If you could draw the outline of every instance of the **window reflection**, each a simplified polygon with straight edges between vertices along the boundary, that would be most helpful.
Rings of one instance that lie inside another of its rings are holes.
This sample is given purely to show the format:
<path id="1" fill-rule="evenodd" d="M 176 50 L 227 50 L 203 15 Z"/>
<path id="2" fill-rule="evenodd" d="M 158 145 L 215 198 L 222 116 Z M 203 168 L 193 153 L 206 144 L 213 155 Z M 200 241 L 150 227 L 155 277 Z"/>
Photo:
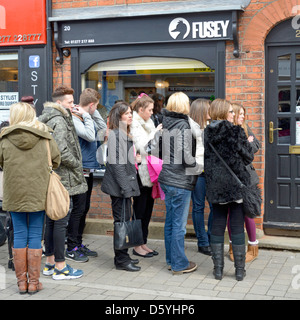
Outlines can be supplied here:
<path id="1" fill-rule="evenodd" d="M 288 88 L 280 88 L 278 94 L 278 112 L 290 112 L 290 89 Z"/>
<path id="2" fill-rule="evenodd" d="M 280 128 L 283 130 L 277 130 L 278 138 L 278 144 L 290 144 L 291 139 L 290 138 L 290 118 L 278 118 L 278 128 Z"/>
<path id="3" fill-rule="evenodd" d="M 278 80 L 290 80 L 291 76 L 291 55 L 284 55 L 286 56 L 282 56 L 278 57 Z"/>

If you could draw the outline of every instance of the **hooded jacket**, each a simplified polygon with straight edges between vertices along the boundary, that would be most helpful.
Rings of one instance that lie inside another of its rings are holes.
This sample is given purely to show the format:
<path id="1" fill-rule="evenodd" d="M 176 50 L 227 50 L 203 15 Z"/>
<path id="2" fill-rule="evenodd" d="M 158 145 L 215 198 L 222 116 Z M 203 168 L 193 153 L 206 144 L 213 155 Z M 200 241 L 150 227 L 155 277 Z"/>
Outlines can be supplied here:
<path id="1" fill-rule="evenodd" d="M 157 181 L 167 185 L 189 190 L 193 190 L 195 186 L 197 178 L 197 172 L 199 167 L 194 158 L 195 154 L 194 150 L 196 146 L 195 138 L 193 137 L 189 123 L 188 116 L 181 113 L 172 112 L 165 109 L 162 110 L 163 118 L 162 150 L 163 158 L 163 163 L 162 170 Z"/>
<path id="2" fill-rule="evenodd" d="M 244 185 L 250 185 L 250 175 L 246 167 L 248 165 L 252 162 L 254 157 L 252 148 L 242 127 L 233 125 L 233 124 L 226 120 L 214 120 L 204 129 L 204 161 L 206 185 L 206 195 L 209 202 L 214 203 L 224 203 L 236 201 L 242 199 L 241 189 L 240 187 L 232 175 L 217 156 L 208 143 L 211 143 L 223 159 L 237 176 Z"/>
<path id="3" fill-rule="evenodd" d="M 54 170 L 60 165 L 60 153 L 56 144 L 49 132 L 44 132 L 37 129 L 19 125 L 14 125 L 2 130 L 0 137 L 0 165 L 3 169 L 3 201 L 2 206 L 4 211 L 21 212 L 35 212 L 45 210 L 46 197 L 49 180 L 48 154 L 47 150 L 46 141 L 48 139 L 50 143 L 50 150 Z"/>
<path id="4" fill-rule="evenodd" d="M 83 174 L 82 163 L 82 159 L 80 147 L 77 135 L 74 126 L 70 110 L 66 109 L 55 103 L 50 102 L 46 102 L 41 116 L 39 118 L 40 121 L 48 125 L 53 131 L 53 137 L 57 143 L 59 149 L 61 153 L 61 166 L 55 171 L 61 178 L 61 182 L 68 191 L 71 196 L 84 193 L 87 191 L 87 185 Z"/>

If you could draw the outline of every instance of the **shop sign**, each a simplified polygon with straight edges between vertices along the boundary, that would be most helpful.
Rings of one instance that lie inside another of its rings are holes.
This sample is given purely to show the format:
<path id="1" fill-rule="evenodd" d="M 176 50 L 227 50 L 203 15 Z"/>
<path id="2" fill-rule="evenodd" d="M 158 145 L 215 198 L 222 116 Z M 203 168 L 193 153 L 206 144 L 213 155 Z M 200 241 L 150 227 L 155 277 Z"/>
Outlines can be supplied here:
<path id="1" fill-rule="evenodd" d="M 8 107 L 12 104 L 17 103 L 19 98 L 18 92 L 0 92 L 0 108 L 4 108 Z"/>
<path id="2" fill-rule="evenodd" d="M 181 16 L 169 15 L 150 17 L 130 17 L 117 19 L 81 20 L 77 20 L 58 22 L 59 38 L 58 45 L 60 48 L 67 47 L 73 47 L 103 45 L 133 44 L 144 43 L 162 43 L 175 42 L 198 41 L 223 40 L 233 40 L 233 23 L 232 12 L 213 12 L 215 13 L 198 14 L 200 13 L 185 14 Z"/>
<path id="3" fill-rule="evenodd" d="M 0 46 L 24 45 L 41 44 L 46 44 L 47 41 L 46 36 L 46 0 L 2 0 L 0 3 Z"/>

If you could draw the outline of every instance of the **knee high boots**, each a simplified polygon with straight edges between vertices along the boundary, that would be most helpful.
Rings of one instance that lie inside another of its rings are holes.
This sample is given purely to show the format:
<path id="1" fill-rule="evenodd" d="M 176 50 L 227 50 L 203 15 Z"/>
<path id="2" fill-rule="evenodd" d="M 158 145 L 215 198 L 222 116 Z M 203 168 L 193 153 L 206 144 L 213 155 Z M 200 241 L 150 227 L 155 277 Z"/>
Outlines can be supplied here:
<path id="1" fill-rule="evenodd" d="M 214 269 L 213 273 L 215 277 L 216 280 L 221 280 L 223 276 L 224 260 L 224 243 L 211 243 L 210 246 L 211 246 L 213 265 L 214 263 Z"/>
<path id="2" fill-rule="evenodd" d="M 236 280 L 238 281 L 242 281 L 244 278 L 246 274 L 245 267 L 245 255 L 246 257 L 245 249 L 245 245 L 238 245 L 232 244 L 232 249 L 234 258 L 235 272 Z"/>
<path id="3" fill-rule="evenodd" d="M 15 270 L 15 273 L 17 278 L 17 282 L 20 294 L 24 294 L 27 293 L 28 288 L 27 269 L 27 246 L 26 248 L 16 249 L 12 248 L 13 254 L 13 258 Z"/>
<path id="4" fill-rule="evenodd" d="M 42 251 L 42 249 L 32 249 L 28 248 L 28 253 L 27 257 L 28 261 L 28 276 L 29 280 L 28 285 L 28 292 L 29 294 L 33 294 L 39 291 L 43 288 L 41 283 L 39 282 L 41 265 Z"/>
<path id="5" fill-rule="evenodd" d="M 20 294 L 24 294 L 27 292 L 32 295 L 42 289 L 42 285 L 39 281 L 41 264 L 42 249 L 31 249 L 26 247 L 26 248 L 17 249 L 13 248 L 14 263 L 16 276 L 17 278 L 17 282 Z"/>

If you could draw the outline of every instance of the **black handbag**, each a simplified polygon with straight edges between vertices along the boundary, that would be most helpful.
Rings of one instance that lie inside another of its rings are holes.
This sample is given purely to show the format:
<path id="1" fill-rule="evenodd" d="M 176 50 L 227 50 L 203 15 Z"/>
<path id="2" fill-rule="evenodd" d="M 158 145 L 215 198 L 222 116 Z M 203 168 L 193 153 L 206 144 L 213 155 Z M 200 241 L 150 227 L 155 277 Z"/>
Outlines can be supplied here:
<path id="1" fill-rule="evenodd" d="M 257 184 L 250 185 L 248 186 L 244 185 L 232 170 L 227 164 L 216 150 L 210 142 L 209 144 L 210 146 L 215 153 L 224 165 L 229 171 L 238 183 L 241 189 L 242 197 L 243 201 L 242 206 L 243 204 L 243 211 L 246 216 L 250 218 L 255 218 L 260 216 L 261 214 L 261 206 L 262 202 L 261 191 Z"/>
<path id="2" fill-rule="evenodd" d="M 143 236 L 142 232 L 141 219 L 136 219 L 134 211 L 130 204 L 130 211 L 132 208 L 132 213 L 130 212 L 130 220 L 125 221 L 126 213 L 126 198 L 123 199 L 121 222 L 114 222 L 114 249 L 119 250 L 126 249 L 144 244 Z"/>

